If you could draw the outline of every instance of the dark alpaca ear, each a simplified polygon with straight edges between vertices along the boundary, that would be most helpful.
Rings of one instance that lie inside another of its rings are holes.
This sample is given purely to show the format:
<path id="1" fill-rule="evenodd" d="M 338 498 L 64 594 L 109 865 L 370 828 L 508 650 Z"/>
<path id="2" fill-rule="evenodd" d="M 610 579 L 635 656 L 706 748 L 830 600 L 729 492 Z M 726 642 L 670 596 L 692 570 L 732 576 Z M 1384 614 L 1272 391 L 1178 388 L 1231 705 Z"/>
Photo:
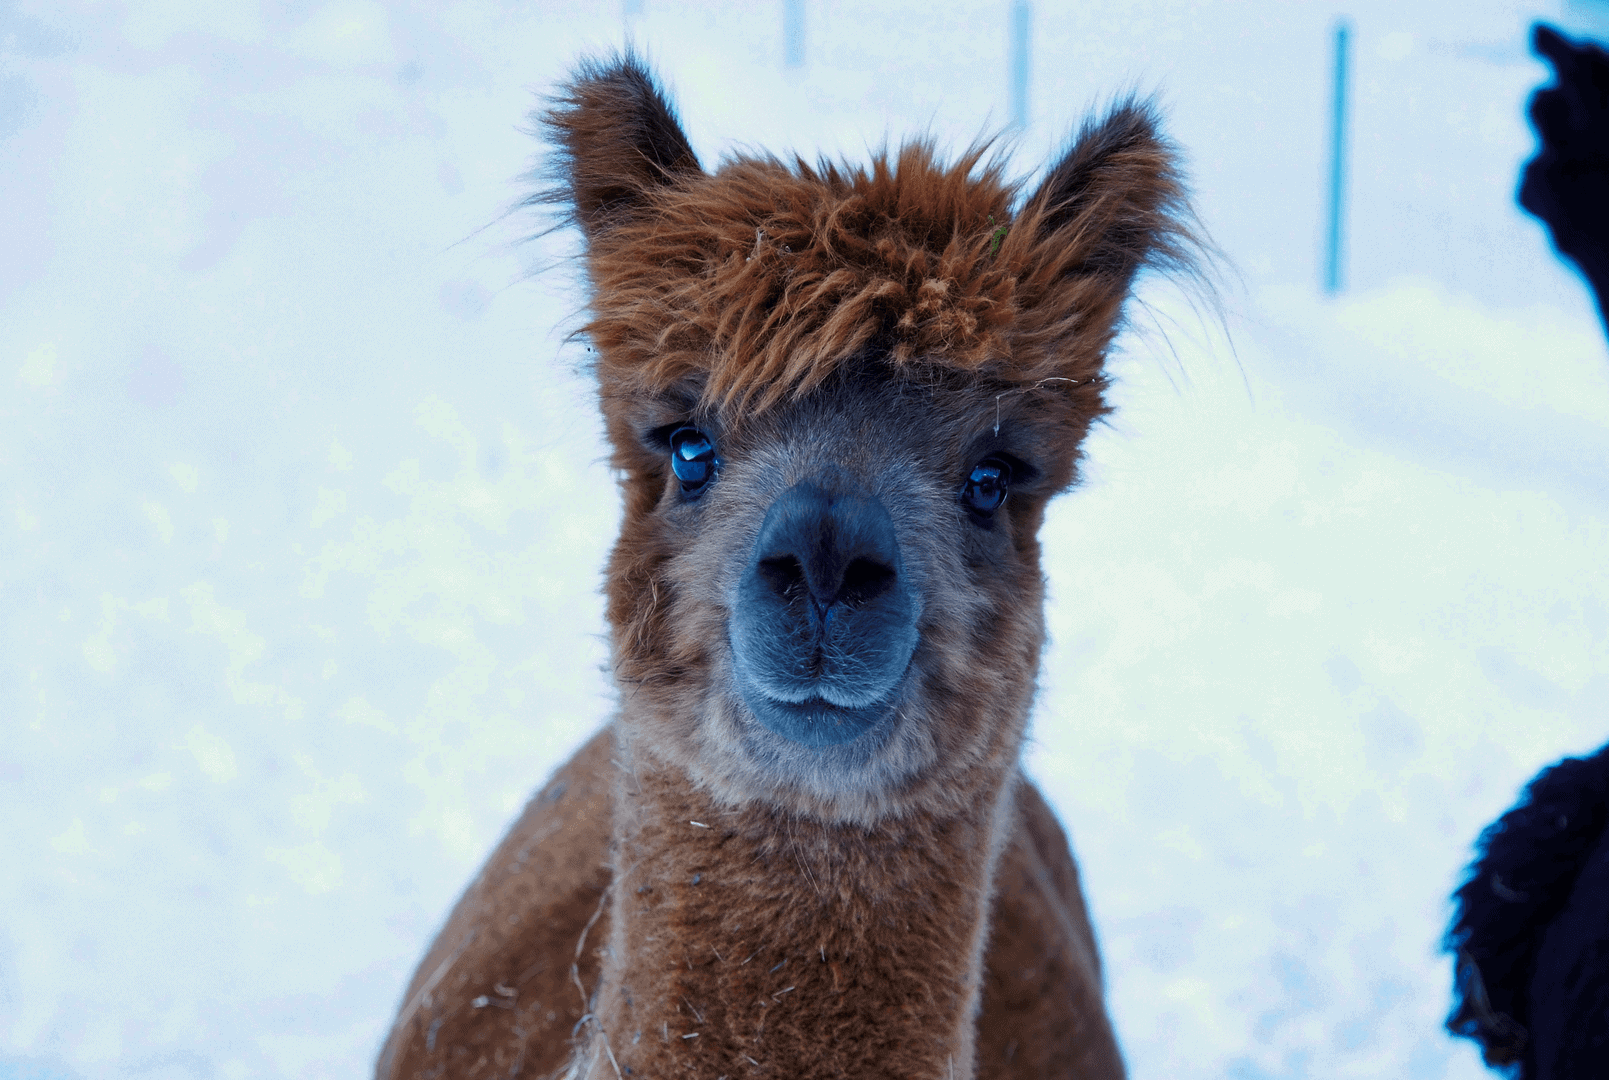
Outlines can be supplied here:
<path id="1" fill-rule="evenodd" d="M 1146 266 L 1183 272 L 1187 277 L 1198 274 L 1197 254 L 1204 247 L 1195 233 L 1177 150 L 1160 133 L 1155 106 L 1132 96 L 1117 103 L 1103 119 L 1086 121 L 1067 154 L 1051 169 L 1036 192 L 1025 203 L 1019 221 L 1033 233 L 1032 241 L 1041 251 L 1038 270 L 1054 278 L 1078 279 L 1084 304 L 1101 301 L 1119 308 L 1137 272 Z"/>
<path id="2" fill-rule="evenodd" d="M 569 207 L 571 218 L 580 226 L 589 243 L 612 228 L 629 221 L 656 190 L 702 170 L 671 108 L 644 64 L 631 52 L 610 59 L 584 62 L 570 82 L 556 96 L 540 122 L 559 151 L 555 157 L 560 188 L 537 198 Z"/>

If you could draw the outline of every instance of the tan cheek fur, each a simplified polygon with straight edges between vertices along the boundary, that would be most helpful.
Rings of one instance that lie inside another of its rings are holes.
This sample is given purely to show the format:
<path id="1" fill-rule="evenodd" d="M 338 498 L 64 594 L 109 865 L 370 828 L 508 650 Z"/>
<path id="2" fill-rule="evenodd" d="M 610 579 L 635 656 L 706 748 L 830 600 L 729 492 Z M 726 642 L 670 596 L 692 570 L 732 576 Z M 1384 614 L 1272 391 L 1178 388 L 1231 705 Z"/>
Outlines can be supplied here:
<path id="1" fill-rule="evenodd" d="M 959 518 L 953 485 L 931 476 L 913 452 L 867 437 L 827 438 L 833 417 L 805 418 L 796 426 L 812 435 L 791 442 L 780 440 L 732 463 L 696 508 L 674 508 L 660 517 L 669 549 L 651 593 L 660 631 L 651 646 L 618 658 L 617 667 L 640 674 L 628 709 L 644 736 L 645 754 L 681 769 L 729 804 L 759 799 L 792 812 L 833 820 L 874 822 L 888 815 L 963 805 L 974 794 L 967 770 L 1015 745 L 1041 641 L 1038 567 L 1024 564 L 1013 578 L 993 569 L 981 575 L 965 566 L 956 537 L 976 528 Z M 824 461 L 880 496 L 892 515 L 904 554 L 905 574 L 922 597 L 920 636 L 901 722 L 878 754 L 792 749 L 755 723 L 731 688 L 727 619 L 765 508 L 792 483 L 814 476 Z M 629 653 L 641 639 L 631 634 L 620 648 Z"/>

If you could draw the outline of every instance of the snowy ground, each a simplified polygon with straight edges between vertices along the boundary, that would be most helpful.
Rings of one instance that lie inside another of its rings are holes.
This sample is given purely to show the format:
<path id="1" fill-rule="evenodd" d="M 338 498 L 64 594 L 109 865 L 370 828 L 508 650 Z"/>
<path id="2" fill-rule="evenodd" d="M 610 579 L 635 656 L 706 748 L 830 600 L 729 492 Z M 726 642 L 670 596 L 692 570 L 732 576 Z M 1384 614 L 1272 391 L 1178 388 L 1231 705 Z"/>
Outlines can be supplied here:
<path id="1" fill-rule="evenodd" d="M 0 970 L 0 1077 L 342 1077 L 366 1071 L 407 976 L 440 919 L 525 795 L 609 713 L 598 580 L 618 512 L 576 346 L 564 343 L 581 299 L 562 256 L 567 240 L 517 246 L 531 219 L 503 217 L 535 152 L 521 117 L 582 50 L 622 40 L 622 7 L 549 4 L 43 4 L 0 4 Z M 1031 121 L 1014 159 L 1030 173 L 1091 104 L 1128 85 L 1161 90 L 1196 173 L 1202 215 L 1233 264 L 1224 331 L 1157 284 L 1119 361 L 1121 413 L 1090 444 L 1089 483 L 1060 502 L 1046 525 L 1052 632 L 1029 762 L 1072 833 L 1103 940 L 1115 1017 L 1135 1077 L 1477 1077 L 1477 1055 L 1441 1034 L 1450 978 L 1435 945 L 1472 839 L 1542 763 L 1601 744 L 1609 727 L 1609 354 L 1585 293 L 1510 199 L 1530 142 L 1521 107 L 1544 72 L 1523 49 L 1531 17 L 1591 18 L 1592 5 L 1355 3 L 1355 129 L 1347 296 L 1318 297 L 1330 5 L 1138 1 L 1036 6 Z M 1008 1 L 808 4 L 806 67 L 783 70 L 780 5 L 647 3 L 631 30 L 670 80 L 704 160 L 739 145 L 848 154 L 923 129 L 957 145 L 1006 119 Z"/>

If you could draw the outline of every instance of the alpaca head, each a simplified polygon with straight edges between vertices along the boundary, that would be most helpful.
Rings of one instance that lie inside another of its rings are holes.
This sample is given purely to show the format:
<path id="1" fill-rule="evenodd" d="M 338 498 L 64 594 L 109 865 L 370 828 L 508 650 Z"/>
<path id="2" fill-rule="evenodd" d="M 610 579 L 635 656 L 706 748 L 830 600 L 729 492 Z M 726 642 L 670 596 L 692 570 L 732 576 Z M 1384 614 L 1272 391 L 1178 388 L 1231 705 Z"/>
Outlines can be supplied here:
<path id="1" fill-rule="evenodd" d="M 1042 647 L 1042 581 L 1037 533 L 1047 499 L 1073 483 L 1081 440 L 1103 410 L 1103 363 L 1135 273 L 1147 264 L 1189 268 L 1192 243 L 1178 165 L 1146 105 L 1127 101 L 1084 129 L 1036 190 L 1024 197 L 977 148 L 948 165 L 920 142 L 862 168 L 741 156 L 704 172 L 669 107 L 637 60 L 584 66 L 543 119 L 560 152 L 560 201 L 584 235 L 601 403 L 626 497 L 622 534 L 610 564 L 608 594 L 616 673 L 626 700 L 621 725 L 641 751 L 679 766 L 723 800 L 755 800 L 833 820 L 871 821 L 885 814 L 960 806 L 1014 765 Z"/>

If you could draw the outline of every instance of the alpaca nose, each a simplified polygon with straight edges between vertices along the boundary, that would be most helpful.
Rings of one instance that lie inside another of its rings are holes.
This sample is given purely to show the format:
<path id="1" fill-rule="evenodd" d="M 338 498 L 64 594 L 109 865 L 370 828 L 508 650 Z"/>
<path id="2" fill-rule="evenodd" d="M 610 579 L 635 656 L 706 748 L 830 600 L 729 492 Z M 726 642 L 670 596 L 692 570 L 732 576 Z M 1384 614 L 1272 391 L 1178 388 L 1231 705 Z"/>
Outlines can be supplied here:
<path id="1" fill-rule="evenodd" d="M 861 608 L 889 592 L 898 580 L 899 549 L 891 517 L 878 499 L 863 493 L 832 493 L 811 482 L 802 482 L 785 491 L 767 512 L 755 548 L 755 574 L 776 598 L 789 605 L 808 599 L 810 613 L 823 623 L 830 621 L 834 607 Z"/>
<path id="2" fill-rule="evenodd" d="M 850 741 L 890 714 L 919 638 L 917 623 L 921 607 L 917 593 L 905 576 L 894 522 L 883 504 L 872 494 L 803 481 L 788 489 L 768 508 L 736 595 L 729 627 L 735 684 L 758 723 L 799 744 L 818 748 Z"/>

